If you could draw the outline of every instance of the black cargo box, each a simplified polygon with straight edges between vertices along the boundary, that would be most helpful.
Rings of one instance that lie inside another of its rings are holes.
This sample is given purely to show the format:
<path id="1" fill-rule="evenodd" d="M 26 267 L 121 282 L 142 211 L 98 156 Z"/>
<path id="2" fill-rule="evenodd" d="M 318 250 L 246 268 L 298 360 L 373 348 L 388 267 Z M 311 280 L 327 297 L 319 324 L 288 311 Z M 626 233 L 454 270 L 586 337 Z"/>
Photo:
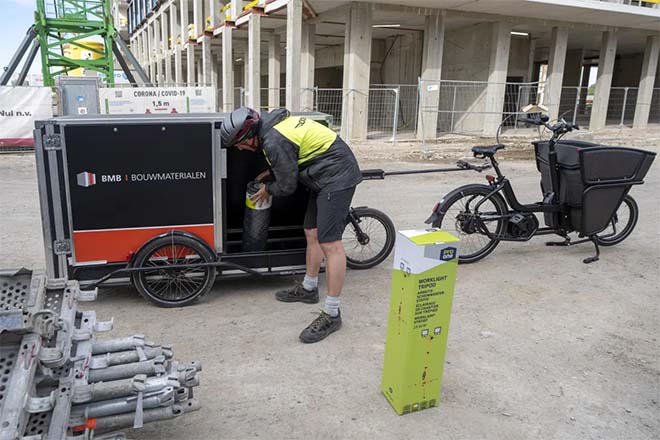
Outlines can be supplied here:
<path id="1" fill-rule="evenodd" d="M 544 215 L 546 226 L 575 230 L 582 235 L 588 236 L 604 230 L 632 185 L 642 183 L 655 157 L 655 153 L 637 149 L 621 147 L 613 147 L 581 141 L 565 140 L 556 144 L 558 175 L 558 188 L 554 189 L 556 200 L 568 207 L 568 214 L 564 216 L 552 213 Z M 541 185 L 543 193 L 553 192 L 549 159 L 548 141 L 534 142 L 537 168 L 541 173 Z"/>

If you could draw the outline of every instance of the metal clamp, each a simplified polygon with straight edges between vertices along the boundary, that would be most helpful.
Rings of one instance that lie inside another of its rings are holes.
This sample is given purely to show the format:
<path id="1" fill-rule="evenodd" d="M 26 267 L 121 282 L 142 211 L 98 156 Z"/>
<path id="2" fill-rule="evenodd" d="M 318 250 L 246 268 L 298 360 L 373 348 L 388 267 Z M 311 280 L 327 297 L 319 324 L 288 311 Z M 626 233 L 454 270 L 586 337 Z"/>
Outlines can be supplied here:
<path id="1" fill-rule="evenodd" d="M 107 353 L 107 354 L 99 356 L 95 356 L 91 357 L 90 364 L 90 370 L 94 370 L 99 369 L 106 368 L 110 365 L 109 361 L 110 353 Z"/>
<path id="2" fill-rule="evenodd" d="M 28 397 L 25 408 L 28 413 L 39 413 L 49 411 L 54 407 L 56 398 L 55 391 L 52 391 L 48 396 L 44 397 Z"/>
<path id="3" fill-rule="evenodd" d="M 44 148 L 44 150 L 49 151 L 58 151 L 62 149 L 62 139 L 60 134 L 47 134 L 42 137 L 42 141 Z"/>
<path id="4" fill-rule="evenodd" d="M 71 241 L 67 239 L 63 239 L 65 240 L 55 240 L 53 243 L 53 251 L 55 255 L 68 255 L 72 253 Z"/>
<path id="5" fill-rule="evenodd" d="M 94 325 L 93 327 L 95 332 L 105 332 L 113 330 L 114 318 L 112 318 L 108 321 L 97 321 Z"/>
<path id="6" fill-rule="evenodd" d="M 78 290 L 76 293 L 76 299 L 79 301 L 84 302 L 93 301 L 97 299 L 98 291 L 98 289 L 94 289 L 90 290 Z"/>

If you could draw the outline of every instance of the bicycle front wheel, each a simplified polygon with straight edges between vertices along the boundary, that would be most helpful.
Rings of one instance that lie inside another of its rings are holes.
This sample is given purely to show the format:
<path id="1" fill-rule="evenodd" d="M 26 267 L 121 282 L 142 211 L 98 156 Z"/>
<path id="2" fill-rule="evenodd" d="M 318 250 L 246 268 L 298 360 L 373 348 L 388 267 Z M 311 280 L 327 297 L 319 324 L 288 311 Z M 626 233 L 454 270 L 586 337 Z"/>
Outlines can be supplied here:
<path id="1" fill-rule="evenodd" d="M 347 266 L 352 269 L 369 269 L 379 264 L 389 256 L 394 246 L 396 231 L 390 218 L 382 212 L 371 208 L 355 208 L 357 221 L 355 225 L 348 220 L 342 239 L 346 254 Z"/>
<path id="2" fill-rule="evenodd" d="M 475 262 L 487 256 L 498 246 L 499 240 L 489 238 L 481 228 L 485 227 L 491 234 L 500 235 L 505 232 L 506 222 L 503 216 L 507 213 L 507 206 L 503 199 L 497 194 L 487 197 L 493 189 L 483 185 L 469 185 L 454 191 L 447 196 L 447 200 L 442 203 L 441 212 L 433 225 L 450 233 L 460 239 L 459 254 L 459 264 L 465 264 Z M 483 201 L 477 211 L 474 206 Z"/>

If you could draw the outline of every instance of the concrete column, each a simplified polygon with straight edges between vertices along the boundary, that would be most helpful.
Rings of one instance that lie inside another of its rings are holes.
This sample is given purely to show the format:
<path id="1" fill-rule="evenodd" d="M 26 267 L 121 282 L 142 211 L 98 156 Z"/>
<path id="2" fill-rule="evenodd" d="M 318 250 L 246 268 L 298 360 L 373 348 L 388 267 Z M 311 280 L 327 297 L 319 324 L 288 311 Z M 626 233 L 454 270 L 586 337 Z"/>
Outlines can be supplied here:
<path id="1" fill-rule="evenodd" d="M 173 47 L 172 34 L 169 32 L 171 27 L 171 9 L 169 12 L 165 11 L 162 13 L 161 26 L 161 31 L 163 44 L 164 70 L 164 83 L 170 87 L 172 84 L 172 58 L 171 56 L 172 52 L 171 47 Z"/>
<path id="2" fill-rule="evenodd" d="M 147 38 L 148 42 L 147 47 L 148 53 L 147 61 L 148 59 L 149 76 L 152 83 L 156 84 L 156 75 L 154 59 L 154 55 L 155 49 L 154 40 L 153 23 L 147 25 L 147 34 L 148 34 Z"/>
<path id="3" fill-rule="evenodd" d="M 268 86 L 269 90 L 268 95 L 268 105 L 269 111 L 281 107 L 280 96 L 280 85 L 281 66 L 280 68 L 281 53 L 280 36 L 277 34 L 272 34 L 269 39 L 268 60 Z"/>
<path id="4" fill-rule="evenodd" d="M 208 15 L 210 16 L 211 22 L 211 27 L 215 30 L 219 26 L 222 21 L 220 18 L 221 14 L 220 12 L 221 6 L 218 0 L 208 0 L 209 7 L 209 11 Z"/>
<path id="5" fill-rule="evenodd" d="M 584 58 L 584 49 L 576 49 L 572 50 L 567 50 L 566 57 L 563 80 L 563 87 L 572 87 L 580 85 L 580 79 L 582 70 L 582 66 Z"/>
<path id="6" fill-rule="evenodd" d="M 528 52 L 527 71 L 523 82 L 529 83 L 533 82 L 534 75 L 536 44 L 536 40 L 531 38 L 530 34 L 528 43 L 529 47 Z M 522 88 L 520 100 L 521 106 L 523 107 L 531 103 L 537 103 L 536 95 L 538 92 L 537 88 L 531 85 L 527 85 Z"/>
<path id="7" fill-rule="evenodd" d="M 136 36 L 135 42 L 135 46 L 131 46 L 131 50 L 133 50 L 136 57 L 138 61 L 142 66 L 143 64 L 143 59 L 142 38 L 142 32 L 139 32 Z"/>
<path id="8" fill-rule="evenodd" d="M 154 20 L 154 40 L 155 44 L 154 57 L 156 64 L 156 81 L 158 85 L 162 85 L 163 81 L 163 65 L 162 54 L 163 44 L 160 31 L 161 29 L 162 16 Z"/>
<path id="9" fill-rule="evenodd" d="M 533 39 L 530 34 L 529 44 L 528 61 L 528 65 L 527 72 L 525 80 L 527 82 L 532 82 L 534 77 L 536 47 L 537 45 L 537 40 Z"/>
<path id="10" fill-rule="evenodd" d="M 212 79 L 213 71 L 212 62 L 213 64 L 211 49 L 211 38 L 208 36 L 203 36 L 201 46 L 202 50 L 201 65 L 201 81 L 205 87 L 213 83 Z"/>
<path id="11" fill-rule="evenodd" d="M 182 59 L 182 54 L 185 48 L 185 45 L 188 40 L 188 34 L 189 8 L 189 0 L 180 0 L 180 9 L 179 30 L 181 45 L 180 50 Z M 189 82 L 189 64 L 186 62 L 186 74 L 184 77 L 183 66 L 183 61 L 181 58 L 180 70 L 175 70 L 175 75 L 180 75 L 180 79 L 177 81 L 178 85 L 183 85 L 184 82 Z M 189 55 L 187 51 L 187 57 Z"/>
<path id="12" fill-rule="evenodd" d="M 218 90 L 218 92 L 222 93 L 222 50 L 217 50 L 219 51 L 213 52 L 213 73 L 215 76 L 215 86 Z M 222 111 L 222 101 L 218 101 L 218 111 Z M 219 95 L 217 99 L 222 99 Z"/>
<path id="13" fill-rule="evenodd" d="M 315 51 L 315 32 L 316 28 L 315 24 L 303 23 L 302 29 L 301 52 L 301 111 L 314 111 L 314 91 Z"/>
<path id="14" fill-rule="evenodd" d="M 148 43 L 147 28 L 143 29 L 140 36 L 141 52 L 141 64 L 146 67 L 148 66 Z"/>
<path id="15" fill-rule="evenodd" d="M 214 51 L 212 46 L 211 54 L 212 76 L 212 86 L 216 88 L 220 82 L 218 77 L 219 75 L 219 71 L 221 68 L 220 64 L 220 60 L 221 56 L 215 51 Z"/>
<path id="16" fill-rule="evenodd" d="M 170 15 L 170 33 L 172 41 L 172 50 L 174 57 L 174 74 L 173 78 L 174 82 L 177 86 L 182 84 L 183 71 L 181 50 L 183 41 L 181 34 L 181 27 L 180 25 L 181 15 L 177 6 L 177 2 L 173 1 L 171 4 Z"/>
<path id="17" fill-rule="evenodd" d="M 247 79 L 246 83 L 247 89 L 247 98 L 246 105 L 260 112 L 261 104 L 261 60 L 260 56 L 261 40 L 261 16 L 253 13 L 249 15 L 248 28 L 248 38 L 247 57 L 245 61 L 247 62 Z"/>
<path id="18" fill-rule="evenodd" d="M 196 58 L 196 80 L 197 86 L 203 85 L 204 81 L 203 65 L 201 57 Z"/>
<path id="19" fill-rule="evenodd" d="M 148 50 L 147 33 L 145 29 L 144 28 L 140 35 L 141 64 L 146 67 L 148 63 L 148 58 L 147 53 L 148 55 Z"/>
<path id="20" fill-rule="evenodd" d="M 547 78 L 545 90 L 545 103 L 548 107 L 548 112 L 551 120 L 557 120 L 559 112 L 565 65 L 568 40 L 568 29 L 559 27 L 553 27 L 551 33 L 551 39 L 549 51 L 549 57 Z"/>
<path id="21" fill-rule="evenodd" d="M 580 86 L 579 94 L 580 93 L 578 108 L 578 115 L 584 115 L 586 111 L 586 99 L 588 95 L 589 80 L 591 72 L 591 65 L 583 65 L 582 70 Z"/>
<path id="22" fill-rule="evenodd" d="M 660 48 L 660 35 L 647 36 L 646 46 L 644 55 L 636 105 L 633 123 L 633 128 L 646 128 L 648 123 L 656 74 L 657 70 Z"/>
<path id="23" fill-rule="evenodd" d="M 232 28 L 226 25 L 222 29 L 222 82 L 223 104 L 223 110 L 226 112 L 230 112 L 234 110 L 234 86 L 233 63 L 232 36 Z"/>
<path id="24" fill-rule="evenodd" d="M 250 82 L 249 77 L 249 73 L 250 71 L 248 65 L 248 59 L 247 50 L 246 50 L 242 57 L 243 58 L 242 67 L 243 81 L 242 83 L 246 93 L 248 92 L 249 82 Z M 247 105 L 247 98 L 244 102 L 244 105 Z"/>
<path id="25" fill-rule="evenodd" d="M 485 111 L 483 131 L 483 135 L 491 137 L 495 135 L 496 131 L 502 120 L 502 114 L 504 103 L 509 56 L 511 27 L 508 23 L 500 22 L 496 22 L 491 25 L 492 29 L 490 41 L 490 54 L 488 83 L 486 94 Z"/>
<path id="26" fill-rule="evenodd" d="M 349 8 L 345 33 L 343 82 L 344 94 L 342 104 L 342 114 L 341 135 L 346 140 L 364 140 L 367 136 L 368 92 L 370 80 L 372 37 L 372 5 L 367 3 L 359 3 L 353 2 Z"/>
<path id="27" fill-rule="evenodd" d="M 614 31 L 603 32 L 599 61 L 597 79 L 593 101 L 589 129 L 592 130 L 597 130 L 605 127 L 610 94 L 613 70 L 615 60 L 618 38 L 618 33 Z"/>
<path id="28" fill-rule="evenodd" d="M 293 112 L 300 111 L 301 107 L 301 76 L 300 61 L 302 30 L 302 0 L 289 0 L 287 6 L 287 20 L 286 63 L 286 107 Z"/>
<path id="29" fill-rule="evenodd" d="M 203 2 L 202 0 L 193 0 L 193 14 L 194 36 L 195 39 L 204 33 L 205 22 Z"/>
<path id="30" fill-rule="evenodd" d="M 195 66 L 196 68 L 195 57 L 195 45 L 189 40 L 187 47 L 187 77 L 186 79 L 187 85 L 192 86 L 196 81 Z"/>
<path id="31" fill-rule="evenodd" d="M 135 49 L 135 55 L 137 58 L 139 63 L 143 66 L 145 65 L 144 62 L 143 41 L 143 32 L 139 32 L 137 36 L 137 41 Z"/>
<path id="32" fill-rule="evenodd" d="M 418 117 L 417 138 L 421 140 L 428 139 L 435 139 L 437 130 L 437 124 L 440 95 L 440 85 L 444 43 L 445 25 L 445 13 L 428 16 L 425 19 L 424 38 L 421 76 L 422 82 L 420 91 L 421 95 L 420 106 L 420 113 Z"/>

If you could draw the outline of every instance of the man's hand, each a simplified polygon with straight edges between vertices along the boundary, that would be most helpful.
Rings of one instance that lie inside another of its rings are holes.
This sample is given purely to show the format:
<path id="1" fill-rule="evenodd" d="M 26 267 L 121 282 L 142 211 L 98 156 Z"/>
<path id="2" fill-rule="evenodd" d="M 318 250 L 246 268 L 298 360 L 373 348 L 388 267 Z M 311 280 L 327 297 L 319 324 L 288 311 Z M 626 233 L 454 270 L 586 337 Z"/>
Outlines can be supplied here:
<path id="1" fill-rule="evenodd" d="M 260 182 L 264 180 L 264 178 L 268 177 L 271 175 L 271 171 L 268 169 L 258 175 L 255 179 L 255 180 Z"/>
<path id="2" fill-rule="evenodd" d="M 259 190 L 253 195 L 249 198 L 255 203 L 259 203 L 259 202 L 267 200 L 270 195 L 266 190 L 266 186 L 262 184 Z"/>

